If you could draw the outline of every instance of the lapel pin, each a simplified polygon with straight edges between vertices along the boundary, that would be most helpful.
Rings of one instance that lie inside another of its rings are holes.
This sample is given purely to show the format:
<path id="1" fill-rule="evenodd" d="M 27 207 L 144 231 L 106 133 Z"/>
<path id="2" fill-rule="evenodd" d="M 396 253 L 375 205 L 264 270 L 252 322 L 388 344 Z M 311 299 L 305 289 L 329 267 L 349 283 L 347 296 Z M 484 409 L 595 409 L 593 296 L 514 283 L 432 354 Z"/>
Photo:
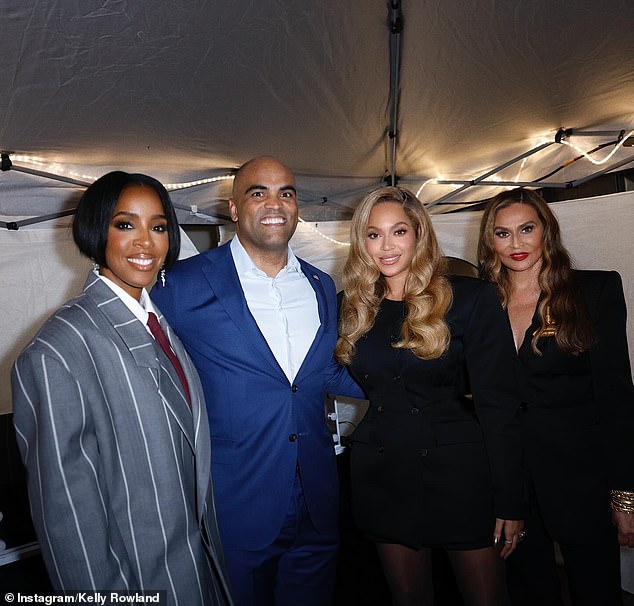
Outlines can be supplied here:
<path id="1" fill-rule="evenodd" d="M 313 274 L 313 277 L 314 279 L 319 281 L 319 276 L 315 274 Z"/>

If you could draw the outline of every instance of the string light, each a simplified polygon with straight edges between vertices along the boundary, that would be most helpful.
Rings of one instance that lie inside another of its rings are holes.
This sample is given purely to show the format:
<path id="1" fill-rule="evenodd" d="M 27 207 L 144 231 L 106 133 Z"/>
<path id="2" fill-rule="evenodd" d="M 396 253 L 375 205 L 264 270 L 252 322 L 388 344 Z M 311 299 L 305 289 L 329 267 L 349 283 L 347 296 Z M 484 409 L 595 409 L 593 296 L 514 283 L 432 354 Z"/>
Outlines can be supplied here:
<path id="1" fill-rule="evenodd" d="M 24 162 L 32 164 L 44 165 L 44 161 L 34 156 L 23 155 L 17 154 L 19 155 L 11 154 L 12 159 L 18 162 Z"/>
<path id="2" fill-rule="evenodd" d="M 207 184 L 214 183 L 220 181 L 232 179 L 234 178 L 234 174 L 226 174 L 224 175 L 207 178 L 194 181 L 180 183 L 166 184 L 164 185 L 166 189 L 170 191 L 189 188 Z"/>
<path id="3" fill-rule="evenodd" d="M 438 177 L 437 178 L 433 178 L 429 179 L 422 184 L 419 188 L 416 193 L 416 196 L 418 199 L 422 191 L 428 184 L 433 183 L 437 183 L 442 178 Z"/>
<path id="4" fill-rule="evenodd" d="M 601 160 L 596 160 L 583 150 L 573 143 L 570 142 L 565 139 L 561 139 L 561 143 L 570 147 L 575 150 L 581 154 L 594 165 L 601 165 L 606 163 L 624 144 L 628 138 L 634 134 L 634 129 L 626 135 L 622 137 L 620 141 L 616 144 L 614 148 L 606 157 Z"/>
<path id="5" fill-rule="evenodd" d="M 528 156 L 521 161 L 521 162 L 516 175 L 514 179 L 513 178 L 513 183 L 517 184 L 520 180 L 521 175 L 528 160 Z M 508 185 L 503 188 L 509 191 L 515 188 L 514 186 Z M 497 181 L 497 176 L 493 174 L 492 179 Z"/>
<path id="6" fill-rule="evenodd" d="M 33 156 L 17 154 L 18 155 L 11 155 L 11 160 L 17 163 L 24 163 L 32 165 L 39 168 L 44 172 L 59 176 L 63 176 L 82 181 L 92 182 L 96 180 L 95 176 L 77 172 L 73 170 L 65 168 L 60 164 L 47 162 L 40 158 Z"/>
<path id="7" fill-rule="evenodd" d="M 520 177 L 523 170 L 528 160 L 528 157 L 522 160 L 515 179 L 514 182 L 517 183 L 520 181 Z"/>
<path id="8" fill-rule="evenodd" d="M 67 168 L 63 168 L 60 164 L 47 162 L 35 156 L 16 154 L 11 157 L 17 163 L 25 163 L 37 167 L 43 171 L 49 173 L 59 176 L 64 176 L 89 182 L 93 182 L 98 178 L 92 175 L 81 174 Z M 226 174 L 213 177 L 186 182 L 163 184 L 168 191 L 180 190 L 231 179 L 234 179 L 235 174 Z M 298 217 L 298 220 L 308 228 L 326 240 L 338 246 L 350 246 L 349 242 L 342 242 L 332 238 L 323 233 L 315 227 Z M 198 217 L 208 219 L 213 219 L 213 217 L 198 212 L 198 205 L 192 205 L 188 208 L 191 214 Z M 186 208 L 179 205 L 175 205 L 179 208 Z"/>
<path id="9" fill-rule="evenodd" d="M 79 181 L 91 183 L 98 178 L 93 175 L 84 174 L 64 167 L 60 164 L 47 162 L 39 157 L 22 154 L 12 154 L 12 160 L 18 163 L 25 163 L 37 167 L 43 171 L 61 177 L 67 177 Z M 597 160 L 580 147 L 564 138 L 558 141 L 576 151 L 595 166 L 599 166 L 606 163 L 622 148 L 625 143 L 634 133 L 634 128 L 628 134 L 621 137 L 619 141 L 609 153 L 602 160 Z M 185 182 L 165 184 L 165 188 L 169 191 L 181 190 L 228 180 L 234 178 L 235 174 L 225 174 L 217 176 Z M 349 246 L 348 242 L 341 242 L 331 238 L 300 218 L 299 220 L 323 238 L 337 245 L 344 246 Z M 432 183 L 442 183 L 444 178 L 440 177 L 431 178 L 422 183 L 416 192 L 416 197 L 420 196 L 425 187 Z M 522 158 L 522 160 L 513 183 L 519 183 L 529 157 Z M 551 139 L 544 139 L 544 144 L 549 143 Z M 196 214 L 196 210 L 192 207 L 192 214 Z M 575 136 L 573 132 L 570 136 Z"/>
<path id="10" fill-rule="evenodd" d="M 551 143 L 553 139 L 553 135 L 550 133 L 547 135 L 539 135 L 536 139 L 535 143 L 535 147 L 540 148 Z M 516 184 L 521 181 L 521 176 L 528 161 L 531 156 L 525 156 L 521 161 L 517 173 L 515 177 L 512 181 Z M 515 188 L 509 185 L 503 188 L 510 191 Z M 497 176 L 493 175 L 492 179 Z"/>
<path id="11" fill-rule="evenodd" d="M 516 175 L 514 179 L 513 178 L 513 183 L 517 184 L 521 180 L 520 178 L 526 164 L 529 158 L 527 157 L 522 159 Z M 503 188 L 510 191 L 515 188 L 515 186 L 507 185 Z M 492 175 L 491 178 L 493 180 L 501 180 L 496 175 Z"/>
<path id="12" fill-rule="evenodd" d="M 314 226 L 304 220 L 300 217 L 298 217 L 298 221 L 314 232 L 320 236 L 324 239 L 336 245 L 341 246 L 349 247 L 351 243 L 339 241 L 330 237 L 323 233 Z"/>
<path id="13" fill-rule="evenodd" d="M 23 163 L 31 165 L 39 169 L 52 175 L 71 178 L 91 183 L 97 180 L 97 176 L 77 172 L 58 163 L 53 163 L 45 161 L 39 157 L 21 154 L 11 154 L 12 161 L 18 164 Z M 234 178 L 234 174 L 225 174 L 223 175 L 186 182 L 169 183 L 163 184 L 168 191 L 180 190 L 217 182 Z"/>

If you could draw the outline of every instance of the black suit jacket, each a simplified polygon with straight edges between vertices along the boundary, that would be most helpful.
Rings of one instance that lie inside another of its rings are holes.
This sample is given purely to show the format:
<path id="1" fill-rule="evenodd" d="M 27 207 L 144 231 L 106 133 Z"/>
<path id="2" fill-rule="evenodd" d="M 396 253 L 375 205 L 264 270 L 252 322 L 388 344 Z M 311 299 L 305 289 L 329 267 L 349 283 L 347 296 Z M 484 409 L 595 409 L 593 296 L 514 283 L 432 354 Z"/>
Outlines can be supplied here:
<path id="1" fill-rule="evenodd" d="M 538 343 L 541 357 L 532 351 L 530 341 L 540 322 L 535 315 L 518 353 L 522 382 L 522 421 L 526 463 L 547 528 L 555 539 L 568 542 L 589 541 L 604 529 L 609 510 L 609 488 L 634 490 L 634 397 L 626 334 L 626 309 L 620 275 L 615 272 L 593 271 L 576 271 L 575 275 L 597 332 L 597 341 L 591 349 L 579 355 L 567 354 L 558 347 L 553 337 L 541 338 Z"/>
<path id="2" fill-rule="evenodd" d="M 514 350 L 510 328 L 494 287 L 485 281 L 464 277 L 452 277 L 453 303 L 446 316 L 452 340 L 447 351 L 437 360 L 421 360 L 408 351 L 393 349 L 390 343 L 398 339 L 403 309 L 401 302 L 384 301 L 373 328 L 356 343 L 356 353 L 351 370 L 371 401 L 368 412 L 352 437 L 351 465 L 353 513 L 358 526 L 373 537 L 415 546 L 442 545 L 457 548 L 482 547 L 492 542 L 494 518 L 521 519 L 526 512 L 522 498 L 521 431 L 518 418 L 520 410 L 514 366 Z M 473 403 L 465 396 L 472 391 Z"/>

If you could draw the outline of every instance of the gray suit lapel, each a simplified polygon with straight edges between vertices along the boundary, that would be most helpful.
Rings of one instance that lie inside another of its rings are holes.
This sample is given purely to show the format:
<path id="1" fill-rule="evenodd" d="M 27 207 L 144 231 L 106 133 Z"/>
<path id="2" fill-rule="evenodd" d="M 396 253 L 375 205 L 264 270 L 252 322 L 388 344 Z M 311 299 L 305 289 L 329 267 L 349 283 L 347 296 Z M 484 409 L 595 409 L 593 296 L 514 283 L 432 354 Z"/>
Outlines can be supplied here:
<path id="1" fill-rule="evenodd" d="M 211 449 L 205 405 L 202 388 L 198 374 L 182 343 L 166 322 L 159 310 L 159 320 L 163 329 L 167 335 L 174 351 L 182 366 L 189 386 L 191 399 L 191 412 L 188 411 L 189 422 L 193 427 L 193 438 L 192 447 L 196 453 L 197 463 L 196 471 L 197 475 L 197 500 L 199 519 L 202 519 L 211 470 L 211 462 L 209 454 Z"/>
<path id="2" fill-rule="evenodd" d="M 170 361 L 153 339 L 142 324 L 111 289 L 100 279 L 91 273 L 84 287 L 84 291 L 92 300 L 109 323 L 114 329 L 134 359 L 137 366 L 151 369 L 160 390 L 164 395 L 165 404 L 167 409 L 177 422 L 193 450 L 195 446 L 192 423 L 192 415 L 189 409 L 184 391 L 177 374 Z M 177 354 L 181 360 L 182 355 Z"/>

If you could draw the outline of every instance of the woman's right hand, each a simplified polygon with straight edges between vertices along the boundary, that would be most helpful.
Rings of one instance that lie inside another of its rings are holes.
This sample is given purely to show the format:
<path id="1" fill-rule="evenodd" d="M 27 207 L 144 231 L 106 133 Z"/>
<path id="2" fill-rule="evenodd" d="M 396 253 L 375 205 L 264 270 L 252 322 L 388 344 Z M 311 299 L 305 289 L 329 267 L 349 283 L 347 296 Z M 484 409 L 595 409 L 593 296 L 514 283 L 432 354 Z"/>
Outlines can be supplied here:
<path id="1" fill-rule="evenodd" d="M 501 545 L 500 556 L 503 559 L 507 559 L 517 547 L 519 543 L 524 537 L 524 533 L 523 529 L 524 525 L 524 520 L 507 520 L 496 518 L 494 534 L 494 543 L 497 547 Z"/>

